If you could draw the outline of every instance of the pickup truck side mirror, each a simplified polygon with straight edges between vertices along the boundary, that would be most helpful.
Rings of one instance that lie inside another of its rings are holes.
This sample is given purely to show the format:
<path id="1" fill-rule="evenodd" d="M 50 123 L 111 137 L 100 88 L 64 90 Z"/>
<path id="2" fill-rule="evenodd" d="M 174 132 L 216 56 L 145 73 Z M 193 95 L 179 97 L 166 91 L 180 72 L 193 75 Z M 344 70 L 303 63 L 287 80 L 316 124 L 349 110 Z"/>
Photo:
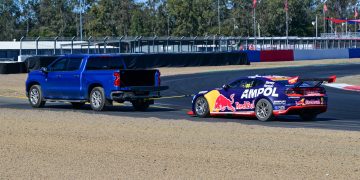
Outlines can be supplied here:
<path id="1" fill-rule="evenodd" d="M 221 87 L 225 90 L 227 90 L 231 87 L 227 84 L 225 84 Z"/>
<path id="2" fill-rule="evenodd" d="M 48 73 L 48 71 L 47 67 L 41 67 L 40 71 L 41 69 L 41 73 L 42 72 L 46 74 Z"/>

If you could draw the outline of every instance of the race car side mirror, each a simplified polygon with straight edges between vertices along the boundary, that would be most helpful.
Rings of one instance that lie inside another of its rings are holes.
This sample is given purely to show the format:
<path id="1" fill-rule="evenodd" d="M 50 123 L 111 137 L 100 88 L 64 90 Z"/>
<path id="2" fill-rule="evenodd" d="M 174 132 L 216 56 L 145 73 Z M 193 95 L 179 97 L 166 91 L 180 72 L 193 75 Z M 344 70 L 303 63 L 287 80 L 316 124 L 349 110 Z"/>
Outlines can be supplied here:
<path id="1" fill-rule="evenodd" d="M 225 84 L 221 87 L 225 90 L 227 90 L 231 87 L 227 84 Z"/>

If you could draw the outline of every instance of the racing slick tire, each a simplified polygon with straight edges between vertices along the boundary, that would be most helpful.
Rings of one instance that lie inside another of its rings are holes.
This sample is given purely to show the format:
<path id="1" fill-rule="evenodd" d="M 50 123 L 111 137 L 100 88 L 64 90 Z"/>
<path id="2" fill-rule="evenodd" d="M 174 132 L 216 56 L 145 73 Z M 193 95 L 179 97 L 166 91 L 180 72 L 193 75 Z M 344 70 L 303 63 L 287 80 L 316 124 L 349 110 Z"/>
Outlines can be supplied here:
<path id="1" fill-rule="evenodd" d="M 314 113 L 303 113 L 299 115 L 302 120 L 305 121 L 312 121 L 316 119 L 318 114 Z"/>
<path id="2" fill-rule="evenodd" d="M 205 97 L 201 96 L 202 97 L 198 97 L 195 102 L 195 114 L 198 118 L 199 117 L 203 118 L 208 117 L 210 116 L 210 112 L 208 103 Z"/>
<path id="3" fill-rule="evenodd" d="M 44 106 L 46 102 L 45 100 L 44 102 L 44 100 L 40 85 L 34 85 L 32 86 L 31 86 L 29 90 L 28 99 L 29 101 L 31 106 L 35 108 L 39 108 L 44 107 Z"/>
<path id="4" fill-rule="evenodd" d="M 95 111 L 103 111 L 105 108 L 106 100 L 104 90 L 102 87 L 96 87 L 94 88 L 93 88 L 90 94 L 90 102 L 91 108 Z"/>
<path id="5" fill-rule="evenodd" d="M 73 108 L 75 109 L 79 109 L 86 104 L 84 103 L 86 102 L 71 102 Z"/>
<path id="6" fill-rule="evenodd" d="M 270 121 L 274 119 L 276 117 L 273 114 L 273 107 L 271 103 L 266 99 L 260 99 L 256 104 L 255 110 L 255 114 L 258 120 L 263 121 Z"/>
<path id="7" fill-rule="evenodd" d="M 133 101 L 131 102 L 135 111 L 146 111 L 149 107 L 150 103 L 149 102 L 142 99 L 140 100 Z"/>

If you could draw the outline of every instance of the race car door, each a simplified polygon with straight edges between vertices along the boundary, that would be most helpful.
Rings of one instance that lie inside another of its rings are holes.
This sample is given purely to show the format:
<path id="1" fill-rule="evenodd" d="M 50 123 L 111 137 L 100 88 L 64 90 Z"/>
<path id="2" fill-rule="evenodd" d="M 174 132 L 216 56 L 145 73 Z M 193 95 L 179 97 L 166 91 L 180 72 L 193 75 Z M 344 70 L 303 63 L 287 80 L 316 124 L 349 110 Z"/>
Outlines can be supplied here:
<path id="1" fill-rule="evenodd" d="M 262 83 L 262 81 L 255 79 L 242 79 L 229 84 L 229 88 L 226 93 L 227 98 L 233 99 L 233 106 L 235 111 L 240 114 L 246 114 L 254 111 L 255 106 L 254 101 L 256 97 L 256 94 L 254 90 L 260 87 Z"/>

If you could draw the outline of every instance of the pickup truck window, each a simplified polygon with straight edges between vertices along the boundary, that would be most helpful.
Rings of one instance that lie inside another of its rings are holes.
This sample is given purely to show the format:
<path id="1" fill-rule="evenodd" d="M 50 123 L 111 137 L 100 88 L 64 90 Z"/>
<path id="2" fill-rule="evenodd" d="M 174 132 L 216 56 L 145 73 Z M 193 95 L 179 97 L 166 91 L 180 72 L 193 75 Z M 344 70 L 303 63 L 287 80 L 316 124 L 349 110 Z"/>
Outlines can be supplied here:
<path id="1" fill-rule="evenodd" d="M 86 70 L 115 70 L 124 69 L 123 59 L 120 57 L 93 57 L 89 58 L 87 63 Z"/>
<path id="2" fill-rule="evenodd" d="M 82 63 L 82 58 L 73 58 L 67 59 L 69 58 L 64 58 L 60 60 L 59 60 L 52 65 L 49 70 L 52 71 L 74 71 L 79 69 L 80 67 L 81 61 Z"/>
<path id="3" fill-rule="evenodd" d="M 49 70 L 52 71 L 65 71 L 66 69 L 67 59 L 65 58 L 60 60 L 59 60 L 52 65 Z"/>
<path id="4" fill-rule="evenodd" d="M 67 66 L 66 71 L 74 71 L 79 69 L 82 61 L 82 58 L 70 58 L 72 59 L 68 59 L 68 63 Z"/>

